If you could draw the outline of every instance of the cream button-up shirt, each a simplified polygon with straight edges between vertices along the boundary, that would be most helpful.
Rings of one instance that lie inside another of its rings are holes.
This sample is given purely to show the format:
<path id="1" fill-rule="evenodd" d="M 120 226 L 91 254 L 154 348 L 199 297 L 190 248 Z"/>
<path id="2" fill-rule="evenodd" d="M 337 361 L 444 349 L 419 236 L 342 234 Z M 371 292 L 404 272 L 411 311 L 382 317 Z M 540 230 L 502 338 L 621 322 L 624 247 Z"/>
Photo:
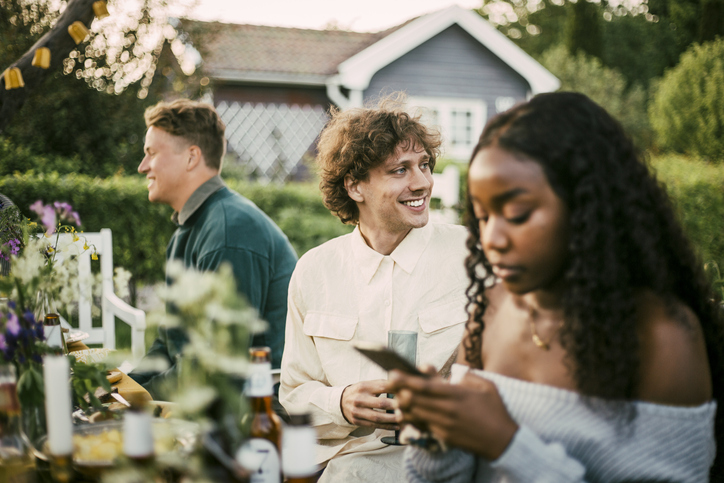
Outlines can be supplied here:
<path id="1" fill-rule="evenodd" d="M 290 281 L 284 351 L 281 368 L 280 401 L 289 413 L 310 412 L 318 433 L 317 464 L 328 464 L 321 481 L 402 481 L 404 474 L 402 467 L 402 447 L 386 445 L 380 441 L 381 436 L 393 435 L 391 431 L 355 426 L 346 422 L 340 408 L 341 394 L 345 387 L 364 380 L 387 379 L 388 373 L 356 351 L 353 345 L 354 341 L 373 341 L 386 345 L 388 330 L 412 330 L 418 333 L 417 364 L 430 364 L 440 369 L 451 357 L 461 341 L 467 319 L 465 290 L 469 282 L 464 268 L 466 229 L 459 225 L 429 224 L 422 228 L 413 229 L 388 257 L 368 247 L 357 227 L 351 234 L 336 238 L 306 253 L 298 262 Z"/>

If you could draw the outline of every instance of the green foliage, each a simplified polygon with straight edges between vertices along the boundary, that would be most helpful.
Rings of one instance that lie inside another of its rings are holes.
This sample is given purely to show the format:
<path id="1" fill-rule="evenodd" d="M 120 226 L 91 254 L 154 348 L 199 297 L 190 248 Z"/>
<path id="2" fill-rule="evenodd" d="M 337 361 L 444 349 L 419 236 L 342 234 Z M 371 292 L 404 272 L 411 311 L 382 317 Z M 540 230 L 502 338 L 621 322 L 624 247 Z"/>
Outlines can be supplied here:
<path id="1" fill-rule="evenodd" d="M 575 91 L 583 93 L 602 106 L 621 123 L 627 132 L 640 147 L 647 147 L 651 142 L 651 133 L 646 112 L 646 94 L 643 88 L 636 86 L 628 87 L 625 77 L 616 70 L 606 67 L 597 59 L 581 53 L 571 56 L 565 47 L 557 46 L 545 52 L 541 60 L 542 64 L 561 80 L 561 91 Z"/>
<path id="2" fill-rule="evenodd" d="M 145 130 L 143 112 L 151 103 L 152 99 L 140 100 L 131 89 L 117 95 L 97 91 L 74 77 L 57 72 L 45 80 L 36 95 L 31 95 L 23 107 L 14 117 L 12 123 L 3 131 L 3 136 L 15 145 L 22 146 L 25 152 L 43 154 L 44 165 L 34 166 L 26 155 L 27 162 L 20 166 L 5 166 L 10 160 L 2 159 L 2 174 L 8 174 L 15 170 L 22 171 L 33 169 L 39 172 L 46 172 L 57 167 L 59 172 L 72 172 L 104 177 L 111 176 L 120 169 L 128 173 L 134 173 L 143 155 L 143 137 Z M 72 164 L 67 161 L 74 157 Z M 18 158 L 10 158 L 17 162 Z"/>
<path id="3" fill-rule="evenodd" d="M 682 52 L 699 37 L 699 23 L 709 19 L 702 11 L 699 0 L 649 0 L 645 2 L 630 2 L 610 1 L 590 2 L 583 0 L 574 3 L 569 0 L 541 0 L 534 3 L 515 0 L 485 0 L 478 12 L 534 58 L 540 59 L 543 53 L 556 45 L 564 44 L 575 49 L 581 47 L 583 51 L 600 57 L 606 66 L 620 71 L 626 79 L 628 86 L 639 84 L 646 87 L 651 79 L 661 76 L 666 68 L 674 66 Z M 588 28 L 574 28 L 581 23 L 574 18 L 578 9 L 585 9 L 591 16 L 597 11 L 598 25 Z M 596 54 L 598 47 L 587 49 L 586 44 L 599 45 L 599 38 L 601 45 L 601 55 Z M 574 29 L 578 33 L 576 41 L 569 38 Z M 722 0 L 707 0 L 716 3 Z"/>
<path id="4" fill-rule="evenodd" d="M 103 404 L 95 394 L 96 390 L 100 387 L 108 393 L 111 393 L 111 386 L 106 376 L 106 370 L 104 366 L 99 364 L 89 364 L 75 361 L 77 360 L 71 354 L 68 358 L 71 371 L 71 385 L 73 404 L 88 412 L 91 406 L 97 410 L 104 410 Z"/>
<path id="5" fill-rule="evenodd" d="M 708 159 L 721 161 L 724 157 L 724 37 L 716 41 L 703 44 L 695 44 L 682 55 L 679 65 L 668 71 L 654 90 L 653 100 L 649 107 L 649 117 L 657 136 L 657 141 L 662 148 L 701 156 Z"/>
<path id="6" fill-rule="evenodd" d="M 718 36 L 724 36 L 724 0 L 703 0 L 701 6 L 702 10 L 699 34 L 699 42 L 705 42 L 714 40 Z"/>
<path id="7" fill-rule="evenodd" d="M 194 97 L 201 94 L 200 74 L 190 77 L 185 76 L 170 48 L 170 43 L 176 36 L 175 30 L 167 24 L 169 0 L 142 0 L 134 9 L 117 0 L 111 3 L 112 16 L 102 20 L 95 20 L 89 39 L 81 44 L 65 58 L 61 70 L 49 72 L 41 84 L 29 92 L 27 100 L 1 133 L 0 144 L 9 141 L 43 157 L 36 158 L 40 165 L 31 165 L 27 156 L 11 157 L 14 166 L 10 166 L 3 151 L 7 148 L 0 145 L 0 175 L 31 169 L 41 172 L 80 173 L 92 176 L 108 177 L 118 172 L 134 173 L 142 157 L 145 126 L 143 115 L 145 109 L 162 98 L 162 93 L 180 84 L 182 88 L 176 90 L 179 95 Z M 40 0 L 32 2 L 25 0 L 0 0 L 0 71 L 20 59 L 52 25 L 68 1 Z M 72 165 L 55 157 L 75 158 Z M 4 96 L 12 96 L 12 90 Z"/>
<path id="8" fill-rule="evenodd" d="M 647 20 L 646 15 L 623 15 L 603 22 L 604 38 L 605 46 L 603 60 L 604 64 L 621 72 L 625 77 L 629 85 L 639 84 L 646 87 L 651 80 L 663 75 L 664 71 L 677 63 L 682 51 L 678 44 L 675 30 L 669 27 L 670 23 L 663 20 L 656 22 Z"/>
<path id="9" fill-rule="evenodd" d="M 658 179 L 664 183 L 678 213 L 684 229 L 703 262 L 708 263 L 714 262 L 720 267 L 724 267 L 724 237 L 720 234 L 724 233 L 724 164 L 715 165 L 706 163 L 699 159 L 673 155 L 666 155 L 651 159 L 651 167 Z"/>
<path id="10" fill-rule="evenodd" d="M 569 4 L 568 24 L 566 30 L 566 45 L 570 53 L 574 54 L 582 52 L 588 55 L 602 59 L 604 49 L 603 44 L 601 22 L 602 22 L 600 5 L 584 0 L 580 0 L 573 4 Z"/>
<path id="11" fill-rule="evenodd" d="M 30 204 L 41 198 L 44 202 L 61 201 L 69 202 L 79 214 L 83 223 L 82 230 L 89 232 L 99 231 L 102 227 L 113 230 L 114 248 L 114 265 L 126 268 L 134 274 L 134 282 L 151 283 L 164 279 L 165 248 L 176 226 L 170 221 L 171 207 L 149 203 L 145 181 L 140 177 L 115 176 L 107 179 L 92 178 L 82 175 L 35 174 L 31 172 L 0 178 L 0 193 L 9 197 L 28 217 Z M 274 220 L 287 235 L 299 256 L 308 250 L 332 238 L 351 231 L 353 227 L 344 225 L 323 206 L 317 185 L 310 184 L 282 186 L 251 184 L 229 180 L 230 187 L 253 201 Z"/>

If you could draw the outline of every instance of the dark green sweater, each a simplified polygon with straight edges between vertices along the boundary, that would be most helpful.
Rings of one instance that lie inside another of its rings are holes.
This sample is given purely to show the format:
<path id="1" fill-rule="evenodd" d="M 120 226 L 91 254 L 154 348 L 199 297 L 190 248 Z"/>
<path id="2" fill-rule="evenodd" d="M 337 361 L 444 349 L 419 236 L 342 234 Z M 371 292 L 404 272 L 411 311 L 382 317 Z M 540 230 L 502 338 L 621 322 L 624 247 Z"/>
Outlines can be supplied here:
<path id="1" fill-rule="evenodd" d="M 167 248 L 167 260 L 177 259 L 182 260 L 185 266 L 204 271 L 217 269 L 222 262 L 229 262 L 232 266 L 238 290 L 270 325 L 265 333 L 254 336 L 253 345 L 270 346 L 272 354 L 272 366 L 279 369 L 284 345 L 284 335 L 287 307 L 287 291 L 290 278 L 296 263 L 297 257 L 287 238 L 271 219 L 249 200 L 224 186 L 209 196 L 194 213 L 180 225 L 172 237 Z M 186 341 L 185 335 L 179 330 L 161 328 L 157 339 L 146 356 L 166 358 L 172 366 L 170 370 L 160 374 L 137 372 L 130 374 L 156 398 L 166 392 L 158 386 L 165 377 L 175 373 L 174 362 Z"/>

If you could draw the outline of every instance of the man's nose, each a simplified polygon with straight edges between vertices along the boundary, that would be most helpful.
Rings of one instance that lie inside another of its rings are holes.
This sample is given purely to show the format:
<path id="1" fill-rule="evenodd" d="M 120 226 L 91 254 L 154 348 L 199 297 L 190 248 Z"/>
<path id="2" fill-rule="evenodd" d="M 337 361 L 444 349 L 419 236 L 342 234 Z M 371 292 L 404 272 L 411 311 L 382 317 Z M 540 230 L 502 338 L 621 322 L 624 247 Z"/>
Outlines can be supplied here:
<path id="1" fill-rule="evenodd" d="M 412 178 L 410 184 L 410 190 L 412 191 L 431 190 L 433 182 L 432 177 L 429 173 L 418 168 L 414 168 L 412 172 Z"/>
<path id="2" fill-rule="evenodd" d="M 137 171 L 142 174 L 147 172 L 148 171 L 148 167 L 147 156 L 144 156 L 144 157 L 138 167 Z"/>

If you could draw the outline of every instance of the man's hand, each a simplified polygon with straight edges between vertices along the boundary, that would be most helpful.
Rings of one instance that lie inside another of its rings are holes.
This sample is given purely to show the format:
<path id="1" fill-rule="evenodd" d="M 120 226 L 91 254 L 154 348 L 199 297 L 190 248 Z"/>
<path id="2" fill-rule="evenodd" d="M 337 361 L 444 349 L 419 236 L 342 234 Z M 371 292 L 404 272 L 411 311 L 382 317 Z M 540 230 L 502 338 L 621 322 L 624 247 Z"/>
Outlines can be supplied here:
<path id="1" fill-rule="evenodd" d="M 361 426 L 372 427 L 389 430 L 400 430 L 393 413 L 389 414 L 383 411 L 394 409 L 391 399 L 379 397 L 381 393 L 386 393 L 390 383 L 385 380 L 373 380 L 371 381 L 363 381 L 346 387 L 343 391 L 340 404 L 343 416 L 350 424 Z"/>

